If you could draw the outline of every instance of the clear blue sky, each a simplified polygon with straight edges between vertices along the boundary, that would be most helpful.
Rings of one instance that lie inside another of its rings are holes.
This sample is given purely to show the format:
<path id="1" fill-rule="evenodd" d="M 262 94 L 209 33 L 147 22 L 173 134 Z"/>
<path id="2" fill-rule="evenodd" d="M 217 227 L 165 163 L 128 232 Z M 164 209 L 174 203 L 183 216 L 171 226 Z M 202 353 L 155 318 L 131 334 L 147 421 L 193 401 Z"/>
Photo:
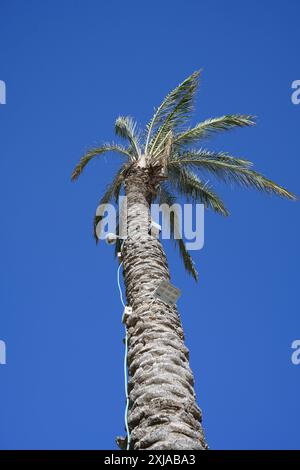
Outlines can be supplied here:
<path id="1" fill-rule="evenodd" d="M 204 68 L 194 121 L 231 112 L 258 115 L 258 127 L 227 133 L 206 144 L 211 149 L 222 149 L 254 161 L 258 169 L 299 195 L 299 135 L 300 107 L 291 103 L 291 82 L 299 78 L 299 23 L 300 5 L 297 0 L 240 2 L 235 0 L 209 2 L 190 0 L 108 2 L 68 0 L 38 1 L 0 0 L 0 78 L 7 84 L 7 104 L 0 106 L 1 275 L 0 336 L 7 343 L 7 364 L 0 367 L 0 447 L 6 449 L 59 448 L 80 449 L 112 449 L 116 435 L 123 434 L 124 397 L 122 367 L 123 353 L 121 316 L 122 311 L 117 292 L 116 265 L 110 247 L 103 243 L 96 247 L 92 238 L 92 220 L 99 196 L 119 163 L 118 159 L 93 162 L 75 186 L 69 179 L 72 168 L 86 148 L 113 138 L 113 123 L 118 114 L 131 114 L 144 124 L 166 93 L 196 69 Z M 300 367 L 291 363 L 291 342 L 300 338 L 299 305 L 299 204 L 242 190 L 233 190 L 220 185 L 219 190 L 231 212 L 231 217 L 226 219 L 206 212 L 205 248 L 194 254 L 200 276 L 199 285 L 187 277 L 172 248 L 167 248 L 174 282 L 184 292 L 179 303 L 195 376 L 198 400 L 203 410 L 205 432 L 212 449 L 299 448 L 300 389 Z"/>

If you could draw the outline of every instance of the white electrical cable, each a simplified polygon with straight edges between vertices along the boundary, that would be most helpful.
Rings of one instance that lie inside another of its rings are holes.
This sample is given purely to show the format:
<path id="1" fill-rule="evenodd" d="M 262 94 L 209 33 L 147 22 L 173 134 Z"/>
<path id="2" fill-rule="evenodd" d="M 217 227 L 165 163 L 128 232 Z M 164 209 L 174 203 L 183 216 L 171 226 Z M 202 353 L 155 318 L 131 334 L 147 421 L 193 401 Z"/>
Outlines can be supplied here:
<path id="1" fill-rule="evenodd" d="M 126 430 L 127 434 L 127 450 L 131 449 L 130 448 L 130 435 L 128 423 L 128 410 L 129 406 L 128 385 L 127 363 L 128 347 L 128 338 L 127 329 L 125 323 L 125 342 L 124 365 L 124 383 L 126 400 L 126 404 L 124 417 Z M 123 260 L 119 266 L 117 272 L 117 281 L 120 297 L 124 310 L 126 305 L 123 299 L 123 295 L 122 290 L 120 283 L 120 270 L 123 264 Z M 154 302 L 155 302 L 156 298 L 154 297 L 151 302 L 149 308 L 151 307 Z M 122 251 L 124 240 L 121 247 Z M 156 291 L 158 287 L 153 291 Z"/>
<path id="2" fill-rule="evenodd" d="M 128 340 L 127 329 L 125 325 L 125 344 L 124 365 L 124 379 L 125 389 L 126 403 L 124 419 L 125 419 L 125 424 L 127 435 L 127 450 L 131 449 L 130 448 L 130 435 L 128 423 L 128 413 L 129 403 L 128 388 L 127 383 L 128 385 L 127 367 L 127 363 L 128 345 Z"/>
<path id="3" fill-rule="evenodd" d="M 128 343 L 128 338 L 126 324 L 125 326 L 125 344 L 124 365 L 124 382 L 125 390 L 126 402 L 125 413 L 124 417 L 126 430 L 127 434 L 127 450 L 129 450 L 130 446 L 130 435 L 128 423 L 128 411 L 129 403 L 128 388 L 127 383 L 128 385 L 127 365 Z M 124 303 L 122 291 L 120 283 L 120 270 L 123 263 L 124 262 L 121 262 L 118 268 L 117 275 L 117 280 L 121 302 L 124 308 L 125 308 L 125 303 Z"/>
<path id="4" fill-rule="evenodd" d="M 119 290 L 120 298 L 122 304 L 125 309 L 125 304 L 123 298 L 122 290 L 120 284 L 120 270 L 123 264 L 123 262 L 121 262 L 118 268 L 117 275 L 117 281 Z"/>

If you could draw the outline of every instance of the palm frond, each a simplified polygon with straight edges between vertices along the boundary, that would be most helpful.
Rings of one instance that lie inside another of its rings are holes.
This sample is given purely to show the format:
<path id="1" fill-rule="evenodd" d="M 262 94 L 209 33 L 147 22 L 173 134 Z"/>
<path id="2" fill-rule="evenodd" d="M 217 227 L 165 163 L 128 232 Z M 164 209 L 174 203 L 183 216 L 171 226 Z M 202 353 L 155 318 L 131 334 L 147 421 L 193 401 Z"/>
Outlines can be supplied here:
<path id="1" fill-rule="evenodd" d="M 158 129 L 156 134 L 150 142 L 149 147 L 149 154 L 155 156 L 162 144 L 167 138 L 170 132 L 174 133 L 179 130 L 182 125 L 186 122 L 190 115 L 193 109 L 194 96 L 198 86 L 198 80 L 193 79 L 175 106 L 170 111 L 166 116 L 164 120 Z"/>
<path id="2" fill-rule="evenodd" d="M 167 95 L 155 112 L 152 118 L 146 128 L 146 133 L 145 154 L 147 154 L 149 145 L 151 141 L 153 134 L 163 123 L 170 115 L 169 125 L 179 125 L 190 112 L 193 99 L 198 86 L 198 80 L 200 72 L 196 71 L 186 79 Z M 153 138 L 156 143 L 159 139 L 158 135 L 162 135 L 158 130 Z"/>
<path id="3" fill-rule="evenodd" d="M 128 139 L 129 142 L 137 160 L 141 156 L 140 139 L 139 134 L 137 131 L 137 125 L 135 121 L 129 116 L 119 116 L 115 123 L 115 131 L 117 135 L 125 139 Z"/>
<path id="4" fill-rule="evenodd" d="M 172 154 L 173 136 L 173 134 L 171 130 L 166 134 L 165 134 L 164 138 L 160 140 L 159 145 L 157 145 L 154 153 L 150 155 L 151 164 L 155 165 L 159 163 L 160 163 L 165 167 L 168 161 Z"/>
<path id="5" fill-rule="evenodd" d="M 195 143 L 200 139 L 207 137 L 209 134 L 221 131 L 224 131 L 232 129 L 236 127 L 242 127 L 255 125 L 255 121 L 253 116 L 247 115 L 225 115 L 220 117 L 208 119 L 202 122 L 198 123 L 195 127 L 188 129 L 182 133 L 178 134 L 174 140 L 174 144 L 182 146 L 189 144 Z"/>
<path id="6" fill-rule="evenodd" d="M 198 176 L 183 166 L 177 165 L 168 166 L 169 174 L 169 181 L 173 188 L 180 194 L 185 197 L 189 201 L 204 203 L 205 207 L 210 208 L 224 216 L 228 216 L 229 213 L 220 197 L 208 186 L 208 183 L 203 183 L 198 177 Z"/>
<path id="7" fill-rule="evenodd" d="M 170 213 L 170 233 L 171 237 L 175 244 L 179 248 L 179 252 L 186 270 L 198 282 L 198 273 L 195 267 L 194 261 L 187 250 L 184 242 L 181 238 L 177 238 L 175 234 L 179 233 L 179 227 L 178 218 L 176 209 Z M 163 204 L 167 204 L 168 207 L 170 207 L 176 202 L 176 198 L 166 187 L 166 185 L 162 185 L 160 189 L 159 204 L 162 205 L 162 210 L 164 210 Z"/>
<path id="8" fill-rule="evenodd" d="M 119 116 L 115 123 L 115 131 L 118 136 L 128 141 L 127 147 L 113 143 L 108 143 L 87 151 L 73 170 L 71 181 L 77 180 L 87 164 L 94 158 L 108 152 L 114 152 L 126 157 L 126 162 L 117 173 L 100 200 L 101 212 L 97 211 L 94 221 L 94 235 L 97 243 L 99 239 L 97 233 L 103 229 L 102 225 L 105 211 L 108 203 L 113 200 L 117 201 L 126 177 L 130 175 L 128 168 L 136 165 L 148 172 L 147 176 L 153 185 L 149 185 L 149 199 L 158 196 L 160 204 L 174 205 L 177 196 L 182 196 L 186 201 L 199 202 L 225 216 L 230 215 L 223 202 L 205 180 L 193 171 L 207 173 L 223 181 L 292 199 L 296 199 L 295 195 L 254 170 L 250 161 L 232 156 L 224 152 L 213 152 L 203 149 L 193 150 L 193 144 L 215 133 L 229 130 L 235 128 L 255 125 L 255 118 L 249 115 L 231 114 L 205 120 L 190 128 L 185 125 L 190 117 L 199 81 L 200 72 L 196 71 L 169 93 L 157 109 L 146 127 L 144 142 L 134 120 L 128 116 Z M 170 227 L 171 237 L 178 248 L 186 270 L 197 280 L 198 276 L 195 266 L 182 238 L 179 225 L 179 214 L 174 206 L 170 214 Z M 115 249 L 117 254 L 121 247 L 121 240 L 117 239 Z M 117 219 L 117 232 L 119 232 L 119 220 Z"/>
<path id="9" fill-rule="evenodd" d="M 228 182 L 236 184 L 240 186 L 252 188 L 269 193 L 272 193 L 295 201 L 296 196 L 263 175 L 249 168 L 250 164 L 248 161 L 235 158 L 223 153 L 217 153 L 200 150 L 195 152 L 189 151 L 185 152 L 180 156 L 178 156 L 172 160 L 169 164 L 181 167 L 192 167 L 209 172 L 224 182 Z"/>
<path id="10" fill-rule="evenodd" d="M 88 150 L 81 158 L 79 162 L 74 169 L 71 176 L 71 180 L 73 181 L 77 180 L 80 175 L 85 167 L 92 159 L 101 155 L 107 152 L 116 152 L 121 154 L 131 160 L 133 159 L 132 155 L 128 149 L 120 145 L 112 143 L 108 143 L 96 148 Z"/>
<path id="11" fill-rule="evenodd" d="M 176 163 L 185 163 L 197 166 L 200 165 L 200 162 L 210 161 L 211 160 L 224 163 L 246 168 L 250 168 L 253 164 L 251 161 L 231 156 L 226 152 L 217 152 L 206 150 L 208 149 L 200 148 L 195 150 L 185 150 L 182 152 L 173 152 L 170 157 L 169 164 Z"/>
<path id="12" fill-rule="evenodd" d="M 100 200 L 97 207 L 102 206 L 101 213 L 97 213 L 94 217 L 93 224 L 93 229 L 94 237 L 97 244 L 99 240 L 96 229 L 100 222 L 100 229 L 98 226 L 98 230 L 101 230 L 101 222 L 103 218 L 103 215 L 105 211 L 105 206 L 114 198 L 116 203 L 118 199 L 122 185 L 124 180 L 124 176 L 123 174 L 125 169 L 128 165 L 123 165 L 117 173 L 114 178 L 111 184 L 107 188 L 104 194 Z"/>

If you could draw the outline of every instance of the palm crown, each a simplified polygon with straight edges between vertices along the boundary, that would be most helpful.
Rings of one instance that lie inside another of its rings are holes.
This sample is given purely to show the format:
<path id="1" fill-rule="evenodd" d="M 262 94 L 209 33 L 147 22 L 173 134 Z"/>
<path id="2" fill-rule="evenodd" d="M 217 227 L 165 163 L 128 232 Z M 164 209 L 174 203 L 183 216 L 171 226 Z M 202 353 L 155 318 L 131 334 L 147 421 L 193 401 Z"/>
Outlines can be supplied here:
<path id="1" fill-rule="evenodd" d="M 178 197 L 185 197 L 188 201 L 201 203 L 224 216 L 230 215 L 222 200 L 210 186 L 202 179 L 205 174 L 209 173 L 223 181 L 233 183 L 295 200 L 295 196 L 284 188 L 252 169 L 252 163 L 247 160 L 234 157 L 224 152 L 213 152 L 198 146 L 201 140 L 214 133 L 228 130 L 238 127 L 252 126 L 256 123 L 252 115 L 226 115 L 216 118 L 207 119 L 192 127 L 187 126 L 193 110 L 194 100 L 199 81 L 199 72 L 195 72 L 169 93 L 154 113 L 144 132 L 139 130 L 135 121 L 130 117 L 119 116 L 115 123 L 115 131 L 117 136 L 127 141 L 127 146 L 116 143 L 103 144 L 86 152 L 82 157 L 72 173 L 71 180 L 76 180 L 90 161 L 96 157 L 108 152 L 114 152 L 126 158 L 99 203 L 103 207 L 114 199 L 117 203 L 126 177 L 126 169 L 131 165 L 137 165 L 148 168 L 161 168 L 165 177 L 159 185 L 155 185 L 151 198 L 172 206 Z M 182 239 L 174 236 L 176 229 L 176 212 L 171 219 L 171 235 L 178 247 L 186 269 L 197 280 L 197 271 Z M 98 241 L 95 229 L 101 219 L 101 215 L 94 218 L 94 232 Z"/>

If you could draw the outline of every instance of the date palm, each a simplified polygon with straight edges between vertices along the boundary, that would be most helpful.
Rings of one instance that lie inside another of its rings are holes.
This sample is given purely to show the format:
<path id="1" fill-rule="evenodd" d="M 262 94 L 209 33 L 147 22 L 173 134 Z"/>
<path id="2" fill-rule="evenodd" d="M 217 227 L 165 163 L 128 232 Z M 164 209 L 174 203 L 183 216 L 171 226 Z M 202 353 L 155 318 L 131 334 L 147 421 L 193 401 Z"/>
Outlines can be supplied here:
<path id="1" fill-rule="evenodd" d="M 184 336 L 180 319 L 176 306 L 170 306 L 159 300 L 153 301 L 153 292 L 161 280 L 171 279 L 165 254 L 160 240 L 148 233 L 151 203 L 155 201 L 172 205 L 180 197 L 187 201 L 203 203 L 206 207 L 224 216 L 230 215 L 222 200 L 206 181 L 207 173 L 223 181 L 281 196 L 290 199 L 296 199 L 292 193 L 252 169 L 252 164 L 247 160 L 234 157 L 226 153 L 209 151 L 199 146 L 202 140 L 214 133 L 225 131 L 238 127 L 252 126 L 255 122 L 253 117 L 248 115 L 227 115 L 203 121 L 192 127 L 187 127 L 193 108 L 193 104 L 199 81 L 199 72 L 195 72 L 167 95 L 155 112 L 144 132 L 139 131 L 132 117 L 118 117 L 115 124 L 115 133 L 126 144 L 115 143 L 105 144 L 90 150 L 82 157 L 72 174 L 72 181 L 76 180 L 91 160 L 109 152 L 123 156 L 123 162 L 100 201 L 102 212 L 94 218 L 94 233 L 97 240 L 105 210 L 105 205 L 117 199 L 124 189 L 127 199 L 127 225 L 129 234 L 122 247 L 123 272 L 127 302 L 134 310 L 126 321 L 126 345 L 128 349 L 127 363 L 129 376 L 128 389 L 127 435 L 125 445 L 128 449 L 181 449 L 190 450 L 207 448 L 201 425 L 201 413 L 196 403 L 193 375 L 189 365 L 189 353 L 184 343 Z M 172 238 L 177 245 L 186 270 L 197 280 L 197 271 L 182 239 L 176 238 L 177 220 L 176 213 L 170 219 Z M 148 237 L 140 236 L 139 229 L 143 227 Z M 144 207 L 146 211 L 136 211 L 137 206 Z M 120 251 L 120 241 L 116 245 L 116 251 Z M 119 446 L 124 445 L 124 441 L 118 439 Z"/>

